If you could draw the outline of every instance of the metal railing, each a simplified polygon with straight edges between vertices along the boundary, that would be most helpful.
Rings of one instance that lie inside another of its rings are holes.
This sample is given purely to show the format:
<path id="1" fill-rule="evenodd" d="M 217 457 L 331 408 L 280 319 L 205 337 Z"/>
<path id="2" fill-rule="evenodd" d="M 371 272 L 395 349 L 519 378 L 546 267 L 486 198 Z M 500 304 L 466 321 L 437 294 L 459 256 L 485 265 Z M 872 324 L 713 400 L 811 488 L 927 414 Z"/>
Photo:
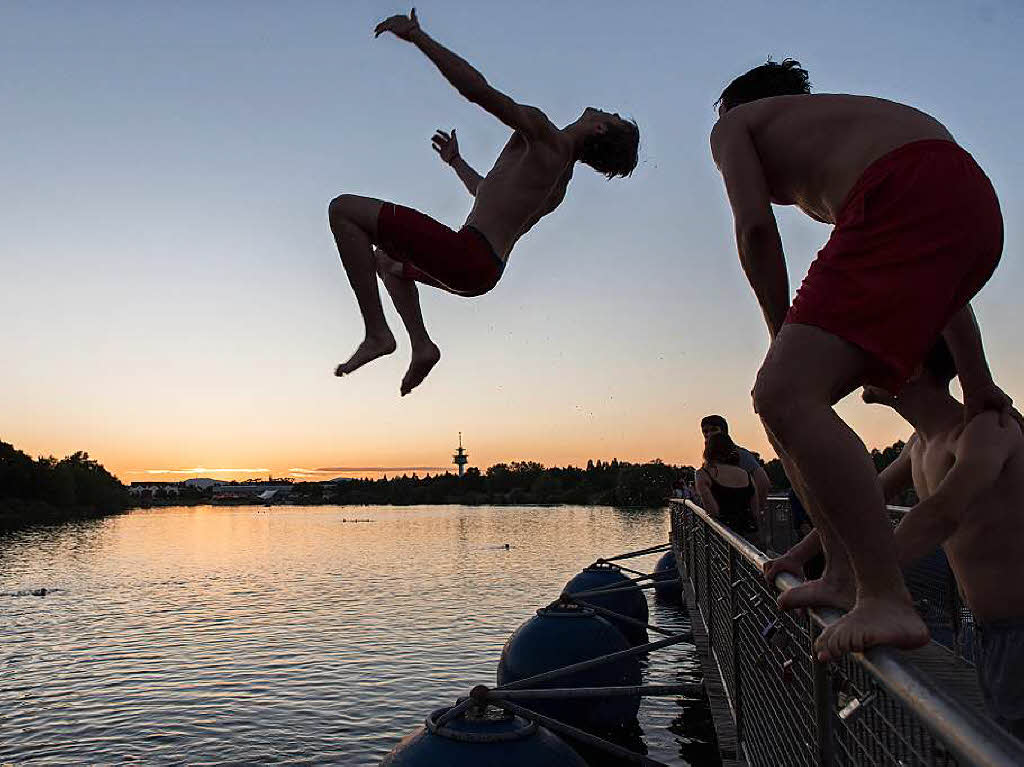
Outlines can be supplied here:
<path id="1" fill-rule="evenodd" d="M 916 607 L 928 626 L 933 640 L 950 650 L 956 655 L 971 664 L 975 664 L 975 626 L 974 617 L 960 596 L 953 573 L 942 549 L 938 549 L 903 571 Z M 767 498 L 762 533 L 766 550 L 784 554 L 801 536 L 794 525 L 791 506 L 788 497 L 774 495 Z M 889 505 L 887 509 L 894 527 L 910 509 L 906 507 Z"/>
<path id="2" fill-rule="evenodd" d="M 754 767 L 860 765 L 899 765 L 909 767 L 932 767 L 936 765 L 981 765 L 1006 767 L 1024 765 L 1024 747 L 994 723 L 952 699 L 896 651 L 884 647 L 850 655 L 834 665 L 817 662 L 811 648 L 818 633 L 840 616 L 835 610 L 809 611 L 805 617 L 778 611 L 774 590 L 761 576 L 765 555 L 691 502 L 672 499 L 672 540 L 689 602 L 707 628 L 712 656 L 722 679 L 739 743 L 747 762 Z M 792 588 L 801 580 L 784 573 L 775 580 L 780 589 Z"/>

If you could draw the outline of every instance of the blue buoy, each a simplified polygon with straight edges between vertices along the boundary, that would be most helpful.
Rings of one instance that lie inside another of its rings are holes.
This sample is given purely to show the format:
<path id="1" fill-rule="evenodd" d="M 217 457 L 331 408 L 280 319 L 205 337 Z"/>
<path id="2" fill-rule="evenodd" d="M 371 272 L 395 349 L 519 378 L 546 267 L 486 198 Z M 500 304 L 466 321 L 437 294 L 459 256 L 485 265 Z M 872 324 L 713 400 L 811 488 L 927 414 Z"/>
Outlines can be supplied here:
<path id="1" fill-rule="evenodd" d="M 669 601 L 679 602 L 682 598 L 682 591 L 680 583 L 664 583 L 679 578 L 675 555 L 673 550 L 668 550 L 657 562 L 654 573 L 662 573 L 654 578 L 656 597 Z"/>
<path id="2" fill-rule="evenodd" d="M 497 683 L 503 685 L 558 668 L 628 649 L 629 645 L 623 636 L 611 623 L 588 610 L 567 602 L 556 602 L 521 625 L 506 642 L 497 671 Z M 640 703 L 638 694 L 580 699 L 533 699 L 517 701 L 521 705 L 586 730 L 604 732 L 626 726 L 635 721 Z M 641 672 L 638 657 L 632 656 L 530 686 L 536 688 L 600 687 L 607 686 L 635 686 L 641 684 Z"/>
<path id="3" fill-rule="evenodd" d="M 569 581 L 563 589 L 564 593 L 575 593 L 610 587 L 622 587 L 628 590 L 580 597 L 583 601 L 615 612 L 645 623 L 649 622 L 649 616 L 647 600 L 642 590 L 634 584 L 617 568 L 610 564 L 598 563 L 588 567 Z M 631 644 L 638 645 L 646 643 L 648 639 L 646 628 L 607 616 L 603 616 L 619 629 Z"/>
<path id="4" fill-rule="evenodd" d="M 503 767 L 587 767 L 586 763 L 569 745 L 543 727 L 493 707 L 482 709 L 471 708 L 451 721 L 439 726 L 437 721 L 450 709 L 442 708 L 429 715 L 423 728 L 402 740 L 382 761 L 380 767 Z"/>

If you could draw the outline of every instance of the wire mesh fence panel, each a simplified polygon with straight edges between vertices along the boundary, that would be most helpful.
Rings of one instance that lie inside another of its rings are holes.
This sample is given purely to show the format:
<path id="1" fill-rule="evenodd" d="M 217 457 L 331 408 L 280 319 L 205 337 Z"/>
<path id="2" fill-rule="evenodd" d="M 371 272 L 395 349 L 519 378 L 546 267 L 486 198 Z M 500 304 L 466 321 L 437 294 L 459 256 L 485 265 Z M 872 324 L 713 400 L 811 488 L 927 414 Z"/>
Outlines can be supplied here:
<path id="1" fill-rule="evenodd" d="M 684 578 L 694 595 L 729 702 L 736 730 L 746 761 L 756 767 L 833 765 L 925 767 L 996 762 L 960 761 L 945 744 L 959 742 L 943 729 L 943 719 L 904 691 L 891 695 L 881 681 L 897 692 L 890 677 L 877 677 L 858 660 L 848 657 L 835 664 L 819 664 L 814 660 L 813 637 L 818 629 L 809 617 L 778 610 L 775 587 L 766 582 L 761 572 L 764 556 L 742 539 L 681 502 L 672 503 L 672 530 Z M 963 643 L 972 636 L 973 620 L 950 584 L 948 563 L 937 555 L 918 562 L 907 576 L 916 603 L 938 639 Z M 983 734 L 989 725 L 969 713 L 961 720 Z M 778 518 L 785 521 L 785 510 L 777 507 Z M 974 736 L 987 742 L 998 736 Z M 1011 764 L 1024 764 L 1024 760 L 1011 759 Z"/>
<path id="2" fill-rule="evenodd" d="M 748 760 L 752 765 L 815 765 L 816 745 L 813 686 L 809 639 L 806 629 L 793 616 L 778 611 L 774 596 L 758 571 L 746 559 L 738 558 L 734 581 L 742 598 L 736 634 L 738 676 L 740 680 L 742 709 L 741 724 Z"/>
<path id="3" fill-rule="evenodd" d="M 836 765 L 901 765 L 905 767 L 941 767 L 960 764 L 937 737 L 922 725 L 913 713 L 887 693 L 881 685 L 854 661 L 845 659 L 831 667 L 833 684 L 840 709 L 850 706 L 855 700 L 860 703 L 854 714 L 845 719 L 835 718 Z"/>

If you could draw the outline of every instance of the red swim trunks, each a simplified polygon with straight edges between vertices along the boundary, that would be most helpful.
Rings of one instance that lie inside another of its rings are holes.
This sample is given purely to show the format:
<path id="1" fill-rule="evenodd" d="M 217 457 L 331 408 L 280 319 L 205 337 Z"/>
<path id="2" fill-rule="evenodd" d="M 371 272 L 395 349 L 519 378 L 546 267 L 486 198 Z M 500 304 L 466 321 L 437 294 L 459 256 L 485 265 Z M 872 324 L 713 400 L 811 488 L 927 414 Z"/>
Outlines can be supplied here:
<path id="1" fill-rule="evenodd" d="M 377 223 L 378 243 L 390 257 L 403 263 L 403 277 L 465 296 L 477 296 L 487 292 L 495 286 L 502 274 L 504 265 L 482 233 L 468 225 L 456 232 L 419 211 L 391 203 L 385 203 L 380 210 Z"/>
<path id="2" fill-rule="evenodd" d="M 843 202 L 832 236 L 813 262 L 786 317 L 786 322 L 813 325 L 853 343 L 870 353 L 877 362 L 865 380 L 896 393 L 911 376 L 950 319 L 978 292 L 994 271 L 1003 249 L 1003 224 L 999 204 L 989 179 L 966 151 L 951 141 L 923 140 L 901 146 L 869 165 Z"/>

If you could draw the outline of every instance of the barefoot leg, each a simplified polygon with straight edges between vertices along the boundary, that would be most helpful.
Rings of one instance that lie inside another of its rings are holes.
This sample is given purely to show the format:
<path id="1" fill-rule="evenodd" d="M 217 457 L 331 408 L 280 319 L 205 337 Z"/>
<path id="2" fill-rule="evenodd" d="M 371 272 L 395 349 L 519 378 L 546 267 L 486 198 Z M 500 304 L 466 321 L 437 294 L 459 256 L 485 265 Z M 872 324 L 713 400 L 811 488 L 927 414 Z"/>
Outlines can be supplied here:
<path id="1" fill-rule="evenodd" d="M 382 201 L 350 195 L 343 195 L 332 200 L 329 209 L 330 224 L 343 265 L 356 298 L 364 321 L 364 339 L 353 355 L 336 369 L 336 375 L 344 375 L 379 357 L 395 351 L 395 341 L 384 316 L 377 284 L 375 262 L 372 252 L 372 240 L 376 235 L 376 222 Z"/>
<path id="2" fill-rule="evenodd" d="M 421 383 L 440 358 L 440 351 L 429 336 L 423 320 L 417 288 L 414 281 L 398 277 L 399 263 L 388 256 L 381 248 L 375 250 L 378 272 L 396 308 L 409 335 L 412 351 L 410 367 L 404 377 L 401 386 L 401 395 L 404 396 Z"/>
<path id="3" fill-rule="evenodd" d="M 778 604 L 781 609 L 787 610 L 806 607 L 832 607 L 847 610 L 853 607 L 856 595 L 853 575 L 847 551 L 804 480 L 798 467 L 788 456 L 780 443 L 769 432 L 768 437 L 780 458 L 786 473 L 815 526 L 814 534 L 819 546 L 808 545 L 812 540 L 797 545 L 793 550 L 800 553 L 801 565 L 813 556 L 818 548 L 824 553 L 826 564 L 822 577 L 808 582 L 780 594 Z"/>
<path id="4" fill-rule="evenodd" d="M 889 645 L 904 649 L 913 649 L 925 645 L 929 640 L 929 633 L 925 625 L 912 607 L 908 607 L 895 600 L 860 597 L 853 610 L 823 631 L 815 643 L 818 659 L 823 662 L 836 660 L 849 652 L 861 652 L 879 645 Z"/>
<path id="5" fill-rule="evenodd" d="M 832 405 L 863 381 L 870 359 L 860 348 L 811 325 L 785 325 L 774 341 L 758 377 L 754 392 L 755 406 L 767 430 L 796 467 L 822 522 L 827 557 L 836 560 L 836 547 L 829 542 L 833 537 L 848 553 L 856 583 L 857 603 L 854 611 L 829 629 L 830 647 L 859 649 L 881 643 L 908 646 L 927 639 L 927 630 L 915 612 L 896 560 L 894 540 L 876 471 L 864 444 L 833 410 Z M 882 617 L 886 625 L 874 625 Z"/>

